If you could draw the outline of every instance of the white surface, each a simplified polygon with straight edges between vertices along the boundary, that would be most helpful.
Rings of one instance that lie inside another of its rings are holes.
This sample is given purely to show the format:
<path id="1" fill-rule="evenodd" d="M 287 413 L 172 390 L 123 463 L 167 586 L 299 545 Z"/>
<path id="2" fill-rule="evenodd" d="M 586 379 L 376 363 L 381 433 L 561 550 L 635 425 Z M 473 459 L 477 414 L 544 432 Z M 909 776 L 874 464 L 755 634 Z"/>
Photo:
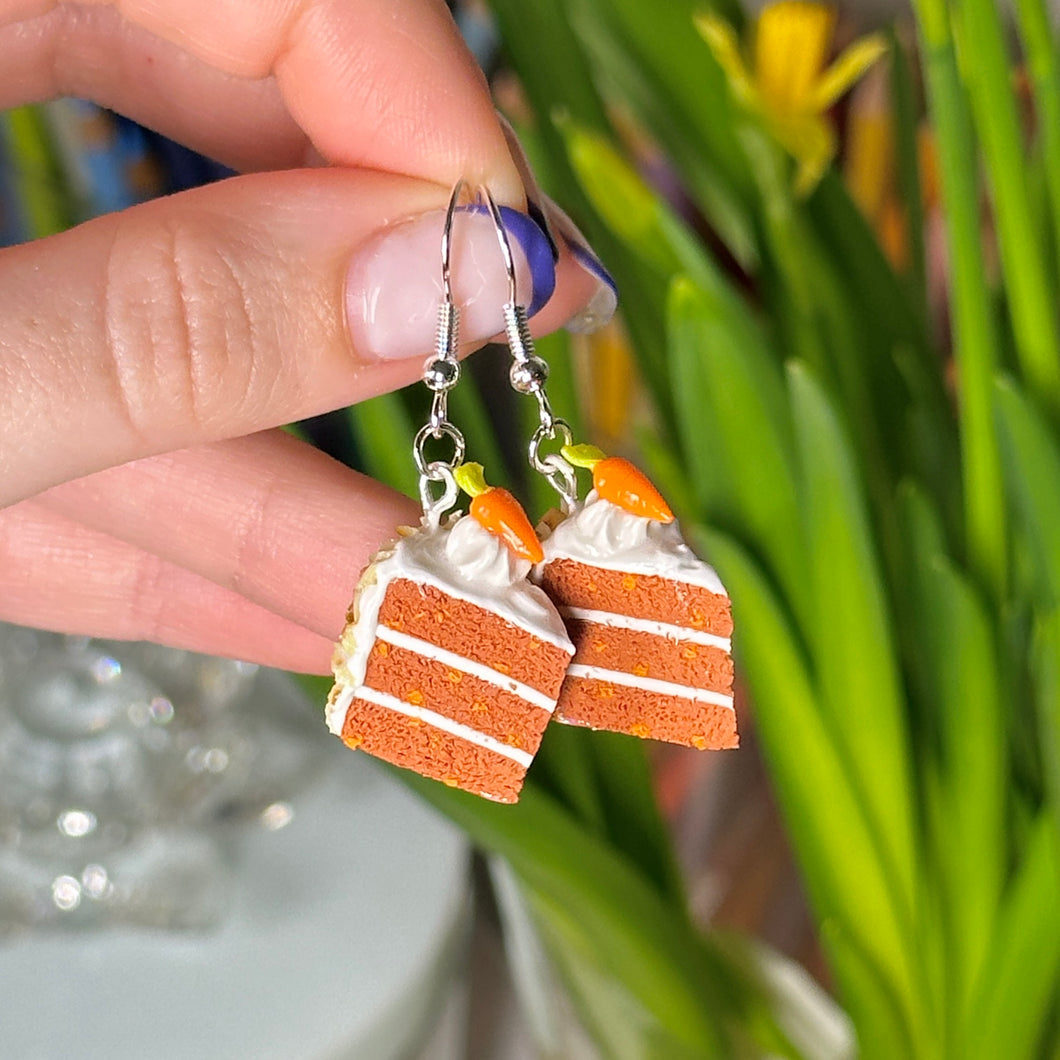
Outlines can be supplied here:
<path id="1" fill-rule="evenodd" d="M 320 781 L 294 801 L 295 818 L 279 832 L 247 829 L 236 845 L 233 907 L 221 930 L 208 936 L 103 930 L 32 937 L 0 947 L 0 1055 L 25 1060 L 62 1058 L 242 1060 L 382 1060 L 408 1055 L 451 977 L 467 909 L 467 848 L 459 833 L 389 778 L 367 756 L 336 748 Z"/>

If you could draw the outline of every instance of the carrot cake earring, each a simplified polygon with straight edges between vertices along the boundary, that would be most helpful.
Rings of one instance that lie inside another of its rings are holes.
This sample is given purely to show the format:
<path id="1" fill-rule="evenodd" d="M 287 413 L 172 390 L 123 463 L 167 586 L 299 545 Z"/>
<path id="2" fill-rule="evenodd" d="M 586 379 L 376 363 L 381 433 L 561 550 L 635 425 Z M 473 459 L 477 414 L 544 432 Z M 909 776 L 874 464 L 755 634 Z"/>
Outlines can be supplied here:
<path id="1" fill-rule="evenodd" d="M 485 191 L 509 277 L 509 301 L 503 308 L 512 360 L 509 378 L 514 389 L 537 399 L 541 421 L 527 448 L 531 468 L 545 476 L 559 493 L 561 508 L 549 513 L 538 529 L 544 555 L 531 576 L 547 593 L 562 615 L 575 649 L 560 695 L 555 718 L 564 723 L 658 739 L 703 749 L 721 749 L 739 746 L 732 692 L 731 613 L 729 598 L 715 571 L 689 550 L 665 501 L 644 474 L 622 457 L 608 457 L 594 446 L 574 445 L 569 424 L 553 415 L 545 390 L 548 366 L 535 352 L 524 309 L 517 302 L 511 251 L 499 209 Z M 590 469 L 594 483 L 584 501 L 579 500 L 575 468 Z M 546 444 L 558 445 L 559 452 L 542 454 Z"/>
<path id="2" fill-rule="evenodd" d="M 437 348 L 425 367 L 424 381 L 433 394 L 431 414 L 413 443 L 424 515 L 419 526 L 398 528 L 398 538 L 376 555 L 362 574 L 333 661 L 335 680 L 326 711 L 328 727 L 348 745 L 453 786 L 502 802 L 515 802 L 553 710 L 574 650 L 557 611 L 543 591 L 527 578 L 533 564 L 543 559 L 540 543 L 521 506 L 507 491 L 487 486 L 480 464 L 466 464 L 464 436 L 448 418 L 448 393 L 459 379 L 459 309 L 453 300 L 450 276 L 450 247 L 463 181 L 451 195 L 442 236 L 443 302 L 440 307 Z M 452 451 L 448 460 L 427 458 L 429 441 L 447 441 Z M 462 488 L 472 496 L 469 514 L 451 510 Z"/>

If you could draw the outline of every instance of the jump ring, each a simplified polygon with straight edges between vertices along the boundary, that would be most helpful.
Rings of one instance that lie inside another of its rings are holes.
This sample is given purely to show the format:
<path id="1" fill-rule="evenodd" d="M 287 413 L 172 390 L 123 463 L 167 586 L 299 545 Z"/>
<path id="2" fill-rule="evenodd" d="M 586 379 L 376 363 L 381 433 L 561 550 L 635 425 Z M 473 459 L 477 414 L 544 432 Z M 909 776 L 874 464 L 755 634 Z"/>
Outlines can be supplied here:
<path id="1" fill-rule="evenodd" d="M 421 476 L 431 477 L 428 468 L 434 464 L 441 464 L 451 469 L 463 463 L 466 450 L 465 440 L 461 432 L 452 424 L 447 422 L 436 425 L 429 423 L 423 426 L 416 435 L 413 448 L 416 466 Z M 454 453 L 449 461 L 428 461 L 424 451 L 428 438 L 440 439 L 444 436 L 453 442 Z"/>

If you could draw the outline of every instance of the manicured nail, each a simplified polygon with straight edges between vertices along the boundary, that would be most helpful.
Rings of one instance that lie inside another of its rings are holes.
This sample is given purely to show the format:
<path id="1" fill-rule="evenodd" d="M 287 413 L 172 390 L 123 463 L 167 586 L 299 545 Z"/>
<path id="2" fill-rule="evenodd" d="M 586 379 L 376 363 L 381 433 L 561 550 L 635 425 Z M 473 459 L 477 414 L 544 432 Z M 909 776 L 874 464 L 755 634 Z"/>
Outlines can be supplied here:
<path id="1" fill-rule="evenodd" d="M 547 198 L 541 190 L 523 146 L 511 124 L 501 112 L 496 111 L 498 120 L 507 142 L 510 153 L 522 180 L 527 200 L 527 213 L 543 231 L 548 239 L 552 250 L 554 262 L 559 260 L 559 248 L 550 224 L 545 205 Z"/>
<path id="2" fill-rule="evenodd" d="M 441 247 L 445 210 L 431 212 L 382 230 L 355 251 L 346 277 L 346 311 L 352 341 L 361 358 L 391 360 L 428 355 L 433 347 L 439 306 L 443 299 Z M 504 329 L 502 307 L 508 299 L 508 277 L 493 221 L 483 206 L 462 207 L 454 219 L 450 252 L 453 297 L 461 309 L 461 345 L 484 343 Z M 551 245 L 540 227 L 527 214 L 502 206 L 500 210 L 515 261 L 517 299 L 533 315 L 547 302 L 555 287 L 555 269 Z"/>
<path id="3" fill-rule="evenodd" d="M 608 323 L 614 315 L 618 300 L 618 290 L 613 278 L 580 231 L 562 209 L 552 200 L 546 197 L 544 207 L 554 231 L 558 233 L 564 244 L 580 267 L 592 276 L 595 281 L 594 290 L 588 302 L 564 324 L 567 330 L 576 333 L 586 333 L 594 331 Z"/>

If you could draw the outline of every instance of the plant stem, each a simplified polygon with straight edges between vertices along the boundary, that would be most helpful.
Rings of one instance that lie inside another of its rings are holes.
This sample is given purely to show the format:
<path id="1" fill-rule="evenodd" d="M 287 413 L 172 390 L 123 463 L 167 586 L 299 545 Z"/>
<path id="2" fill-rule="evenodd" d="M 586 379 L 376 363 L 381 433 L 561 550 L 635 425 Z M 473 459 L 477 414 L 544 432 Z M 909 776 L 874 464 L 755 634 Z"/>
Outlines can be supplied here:
<path id="1" fill-rule="evenodd" d="M 1011 80 L 1011 67 L 1005 51 L 1005 37 L 995 0 L 957 0 L 962 18 L 962 41 L 966 52 L 964 70 L 993 197 L 998 238 L 1019 362 L 1029 388 L 1053 413 L 1060 411 L 1060 342 L 1055 315 L 1055 299 L 1048 287 L 1038 220 L 1033 217 L 1025 170 L 1026 158 Z"/>
<path id="2" fill-rule="evenodd" d="M 914 0 L 934 128 L 938 139 L 942 195 L 945 208 L 953 318 L 953 346 L 959 374 L 966 545 L 970 566 L 995 599 L 1002 599 L 1006 579 L 1006 528 L 1000 460 L 993 424 L 992 385 L 997 363 L 997 341 L 981 242 L 976 153 L 968 105 L 959 78 L 946 0 Z"/>
<path id="3" fill-rule="evenodd" d="M 1050 27 L 1047 9 L 1042 0 L 1016 0 L 1036 109 L 1052 218 L 1052 233 L 1054 241 L 1054 254 L 1060 259 L 1060 63 Z"/>

